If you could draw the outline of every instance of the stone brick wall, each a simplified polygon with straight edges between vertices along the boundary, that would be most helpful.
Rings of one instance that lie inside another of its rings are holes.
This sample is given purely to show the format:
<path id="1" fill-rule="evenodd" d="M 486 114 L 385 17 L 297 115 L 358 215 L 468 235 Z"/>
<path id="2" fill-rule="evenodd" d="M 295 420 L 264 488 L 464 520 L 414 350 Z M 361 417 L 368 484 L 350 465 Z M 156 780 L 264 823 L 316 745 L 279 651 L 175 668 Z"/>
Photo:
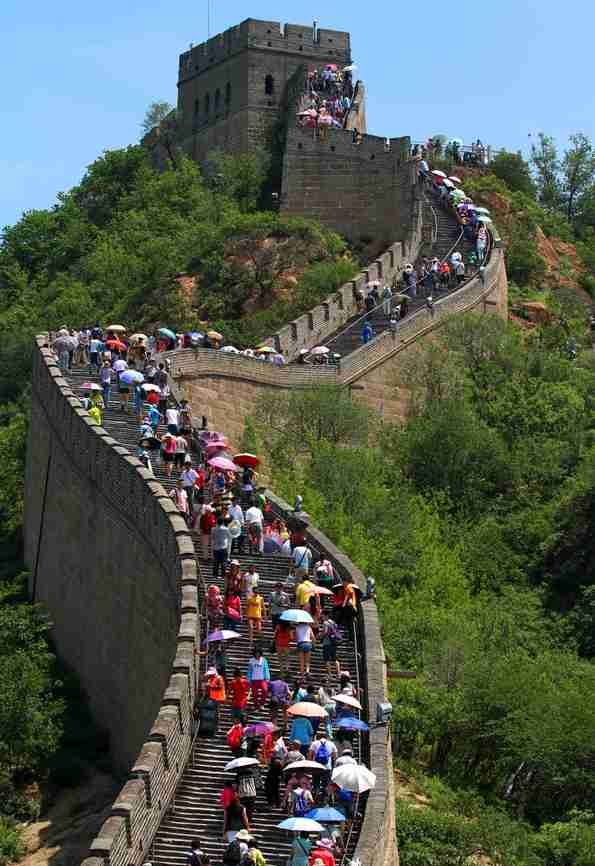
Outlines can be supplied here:
<path id="1" fill-rule="evenodd" d="M 183 149 L 200 163 L 214 148 L 234 152 L 243 152 L 266 146 L 267 132 L 277 119 L 282 95 L 287 81 L 300 66 L 318 67 L 326 63 L 348 64 L 351 58 L 349 33 L 338 31 L 318 29 L 315 34 L 312 27 L 250 19 L 183 53 L 179 58 L 178 109 L 181 119 L 181 136 Z"/>
<path id="2" fill-rule="evenodd" d="M 282 211 L 287 214 L 297 214 L 314 218 L 350 239 L 374 239 L 380 244 L 387 245 L 396 240 L 403 240 L 408 232 L 411 220 L 415 188 L 415 164 L 409 161 L 410 141 L 407 137 L 390 139 L 390 150 L 386 150 L 386 138 L 368 135 L 364 136 L 360 144 L 353 144 L 351 131 L 329 127 L 324 141 L 314 136 L 312 130 L 291 127 L 288 134 L 284 165 L 282 193 Z"/>
<path id="3" fill-rule="evenodd" d="M 483 279 L 475 278 L 451 295 L 436 302 L 433 317 L 424 309 L 401 322 L 398 341 L 386 332 L 344 358 L 339 367 L 304 367 L 296 365 L 277 366 L 212 350 L 190 349 L 169 353 L 172 375 L 177 385 L 179 396 L 188 399 L 196 415 L 206 415 L 211 429 L 225 431 L 233 444 L 239 446 L 246 416 L 255 416 L 260 395 L 289 389 L 309 387 L 319 383 L 354 386 L 354 396 L 364 401 L 382 417 L 391 420 L 405 417 L 408 393 L 395 387 L 398 373 L 404 354 L 412 350 L 420 339 L 431 338 L 432 333 L 449 316 L 455 313 L 473 309 L 483 313 L 495 313 L 506 316 L 507 302 L 507 282 L 502 250 L 495 249 Z M 306 316 L 296 323 L 306 334 L 310 326 Z"/>
<path id="4" fill-rule="evenodd" d="M 158 482 L 101 428 L 94 423 L 69 388 L 42 337 L 38 338 L 34 359 L 32 401 L 25 485 L 25 558 L 31 571 L 30 592 L 33 599 L 47 607 L 52 621 L 52 633 L 61 656 L 75 669 L 88 695 L 95 719 L 109 732 L 114 762 L 130 776 L 92 847 L 93 856 L 87 866 L 109 861 L 110 866 L 128 866 L 145 861 L 150 842 L 186 762 L 193 736 L 191 715 L 197 676 L 195 651 L 199 637 L 196 566 L 192 541 L 184 522 Z"/>

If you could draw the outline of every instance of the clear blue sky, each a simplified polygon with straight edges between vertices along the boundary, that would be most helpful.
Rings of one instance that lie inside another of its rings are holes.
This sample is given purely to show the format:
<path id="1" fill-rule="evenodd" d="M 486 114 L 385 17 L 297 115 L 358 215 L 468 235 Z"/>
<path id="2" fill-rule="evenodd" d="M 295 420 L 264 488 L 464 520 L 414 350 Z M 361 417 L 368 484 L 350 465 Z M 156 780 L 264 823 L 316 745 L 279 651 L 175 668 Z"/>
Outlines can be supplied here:
<path id="1" fill-rule="evenodd" d="M 553 0 L 508 0 L 408 3 L 374 0 L 329 4 L 305 0 L 281 3 L 270 0 L 212 0 L 212 36 L 248 17 L 307 24 L 318 17 L 320 26 L 351 31 L 353 55 L 368 89 L 368 131 L 385 136 L 409 134 L 414 140 L 441 133 L 514 149 L 527 147 L 528 133 L 545 130 L 563 143 L 574 130 L 595 136 L 592 36 L 595 24 L 595 5 L 585 0 L 562 4 Z M 121 147 L 138 139 L 140 123 L 149 102 L 161 98 L 175 103 L 178 54 L 207 37 L 206 0 L 191 3 L 186 0 L 103 0 L 97 3 L 74 0 L 30 0 L 3 0 L 0 18 L 3 33 L 0 69 L 3 91 L 0 167 L 0 227 L 18 220 L 23 210 L 52 206 L 56 193 L 78 182 L 86 166 L 105 149 Z"/>

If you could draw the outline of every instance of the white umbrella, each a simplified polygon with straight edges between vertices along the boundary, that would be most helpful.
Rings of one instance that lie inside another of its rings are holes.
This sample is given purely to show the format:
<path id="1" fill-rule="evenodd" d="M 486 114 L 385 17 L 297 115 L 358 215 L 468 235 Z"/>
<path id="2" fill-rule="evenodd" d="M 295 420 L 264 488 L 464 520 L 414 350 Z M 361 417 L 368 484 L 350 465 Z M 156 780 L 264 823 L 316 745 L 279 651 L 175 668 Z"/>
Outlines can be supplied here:
<path id="1" fill-rule="evenodd" d="M 141 386 L 143 391 L 148 392 L 159 392 L 160 394 L 160 390 L 159 386 L 153 385 L 155 384 L 146 383 Z"/>
<path id="2" fill-rule="evenodd" d="M 114 333 L 125 333 L 127 329 L 124 326 L 117 324 L 113 325 L 111 325 L 106 328 L 106 331 Z"/>
<path id="3" fill-rule="evenodd" d="M 332 696 L 332 700 L 355 708 L 361 710 L 363 709 L 361 704 L 356 698 L 349 695 L 340 694 Z"/>
<path id="4" fill-rule="evenodd" d="M 321 355 L 328 354 L 330 350 L 329 349 L 328 347 L 324 346 L 318 346 L 311 350 L 311 354 L 314 355 Z"/>
<path id="5" fill-rule="evenodd" d="M 296 832 L 320 833 L 324 831 L 324 827 L 313 819 L 292 817 L 294 818 L 287 818 L 276 826 L 280 829 Z"/>
<path id="6" fill-rule="evenodd" d="M 344 764 L 334 769 L 330 779 L 341 788 L 356 793 L 362 793 L 375 787 L 376 781 L 376 775 L 363 765 L 353 764 Z"/>
<path id="7" fill-rule="evenodd" d="M 225 771 L 234 771 L 238 769 L 250 767 L 254 767 L 260 764 L 256 758 L 240 757 L 233 760 L 226 764 L 224 768 Z"/>
<path id="8" fill-rule="evenodd" d="M 448 177 L 447 176 L 445 173 L 439 170 L 433 170 L 431 173 L 434 175 L 444 178 Z"/>
<path id="9" fill-rule="evenodd" d="M 127 369 L 128 365 L 126 361 L 122 359 L 118 359 L 114 364 L 113 367 L 116 372 L 121 372 Z"/>
<path id="10" fill-rule="evenodd" d="M 462 183 L 461 179 L 455 176 L 449 176 L 449 180 L 455 183 Z"/>
<path id="11" fill-rule="evenodd" d="M 376 280 L 372 281 L 367 284 L 367 288 L 369 289 L 380 286 L 380 281 Z"/>
<path id="12" fill-rule="evenodd" d="M 358 67 L 356 64 L 352 64 L 343 68 L 344 73 L 345 72 L 352 72 L 357 71 Z"/>
<path id="13" fill-rule="evenodd" d="M 303 771 L 320 771 L 326 769 L 322 764 L 315 761 L 305 760 L 303 761 L 296 761 L 287 765 L 283 768 L 283 772 L 296 770 Z"/>
<path id="14" fill-rule="evenodd" d="M 231 345 L 229 345 L 224 347 L 219 351 L 236 354 L 240 354 L 240 351 L 235 347 Z"/>

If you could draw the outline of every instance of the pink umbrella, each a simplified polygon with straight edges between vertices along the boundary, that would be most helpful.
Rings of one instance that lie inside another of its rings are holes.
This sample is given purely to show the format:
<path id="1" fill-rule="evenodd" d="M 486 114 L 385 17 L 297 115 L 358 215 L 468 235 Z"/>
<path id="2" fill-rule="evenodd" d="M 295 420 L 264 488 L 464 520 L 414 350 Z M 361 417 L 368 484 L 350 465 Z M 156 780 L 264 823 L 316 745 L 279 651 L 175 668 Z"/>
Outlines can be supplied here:
<path id="1" fill-rule="evenodd" d="M 333 121 L 332 117 L 330 115 L 326 114 L 325 115 L 321 115 L 318 119 L 319 126 L 320 125 L 332 125 Z"/>
<path id="2" fill-rule="evenodd" d="M 218 451 L 225 449 L 229 446 L 224 442 L 220 441 L 221 442 L 211 442 L 206 445 L 204 449 L 210 455 L 214 454 Z"/>
<path id="3" fill-rule="evenodd" d="M 219 469 L 226 471 L 239 471 L 240 469 L 233 461 L 224 457 L 218 456 L 208 460 L 208 465 L 214 468 Z"/>

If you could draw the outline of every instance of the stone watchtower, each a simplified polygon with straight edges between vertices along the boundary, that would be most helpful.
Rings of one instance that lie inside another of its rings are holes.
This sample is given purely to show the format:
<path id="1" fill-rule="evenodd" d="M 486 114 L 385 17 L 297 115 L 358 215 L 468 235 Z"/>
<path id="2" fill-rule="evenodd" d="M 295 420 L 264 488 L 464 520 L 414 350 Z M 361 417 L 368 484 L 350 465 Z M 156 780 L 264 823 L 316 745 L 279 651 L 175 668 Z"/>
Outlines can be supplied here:
<path id="1" fill-rule="evenodd" d="M 350 35 L 345 32 L 291 24 L 282 25 L 278 22 L 248 19 L 240 24 L 192 48 L 179 57 L 178 110 L 181 124 L 180 137 L 183 149 L 198 162 L 202 161 L 211 150 L 220 149 L 229 152 L 247 152 L 266 145 L 266 133 L 278 118 L 283 94 L 288 80 L 300 66 L 318 68 L 330 62 L 340 67 L 351 64 Z"/>

